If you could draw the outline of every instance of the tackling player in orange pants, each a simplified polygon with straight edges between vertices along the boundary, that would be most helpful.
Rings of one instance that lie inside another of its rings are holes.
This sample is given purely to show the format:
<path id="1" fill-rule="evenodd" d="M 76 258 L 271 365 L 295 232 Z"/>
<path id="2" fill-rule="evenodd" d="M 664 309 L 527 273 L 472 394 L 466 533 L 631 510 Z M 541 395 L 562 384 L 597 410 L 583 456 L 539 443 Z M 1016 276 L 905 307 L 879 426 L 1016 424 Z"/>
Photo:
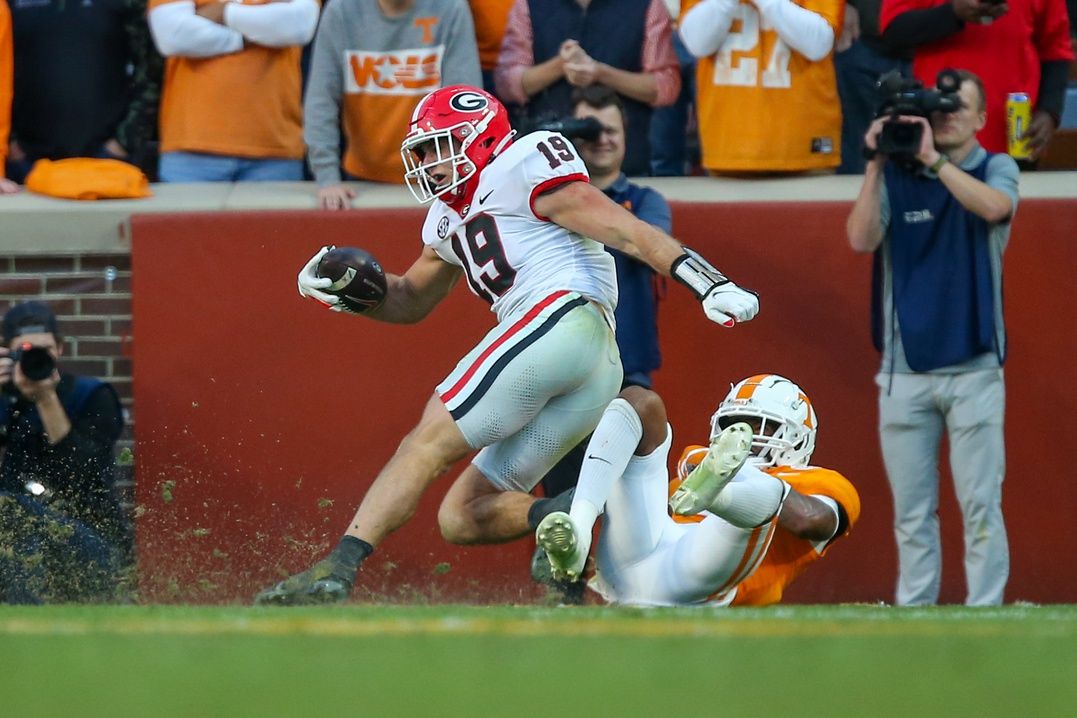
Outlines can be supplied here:
<path id="1" fill-rule="evenodd" d="M 781 601 L 784 589 L 853 527 L 861 512 L 858 494 L 849 481 L 833 470 L 809 466 L 817 431 L 816 415 L 808 398 L 795 383 L 773 373 L 750 377 L 734 386 L 713 416 L 710 447 L 689 446 L 680 457 L 677 478 L 669 482 L 666 467 L 672 435 L 661 399 L 653 392 L 634 386 L 611 403 L 592 439 L 569 514 L 554 512 L 543 519 L 536 532 L 539 544 L 547 553 L 555 579 L 579 579 L 589 552 L 592 526 L 600 512 L 605 512 L 596 550 L 596 575 L 589 585 L 610 602 L 643 605 L 767 605 Z"/>

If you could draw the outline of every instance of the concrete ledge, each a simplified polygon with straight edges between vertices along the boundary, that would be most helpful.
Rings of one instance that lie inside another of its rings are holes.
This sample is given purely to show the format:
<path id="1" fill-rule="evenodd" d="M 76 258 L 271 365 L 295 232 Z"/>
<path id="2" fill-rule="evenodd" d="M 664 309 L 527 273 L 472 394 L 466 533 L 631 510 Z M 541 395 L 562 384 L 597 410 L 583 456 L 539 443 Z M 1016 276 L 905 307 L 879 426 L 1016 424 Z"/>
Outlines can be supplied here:
<path id="1" fill-rule="evenodd" d="M 75 201 L 54 199 L 28 193 L 0 197 L 0 254 L 10 256 L 124 252 L 130 249 L 128 225 L 132 213 L 300 210 L 315 210 L 313 183 L 196 183 L 192 184 L 155 184 L 153 197 L 142 200 Z M 693 178 L 643 178 L 637 181 L 658 190 L 671 201 L 693 202 L 822 201 L 852 202 L 862 182 L 860 176 L 821 176 L 767 179 Z M 1077 172 L 1023 173 L 1021 180 L 1021 198 L 1077 198 Z M 358 193 L 354 208 L 420 208 L 403 186 L 368 183 L 351 183 Z"/>

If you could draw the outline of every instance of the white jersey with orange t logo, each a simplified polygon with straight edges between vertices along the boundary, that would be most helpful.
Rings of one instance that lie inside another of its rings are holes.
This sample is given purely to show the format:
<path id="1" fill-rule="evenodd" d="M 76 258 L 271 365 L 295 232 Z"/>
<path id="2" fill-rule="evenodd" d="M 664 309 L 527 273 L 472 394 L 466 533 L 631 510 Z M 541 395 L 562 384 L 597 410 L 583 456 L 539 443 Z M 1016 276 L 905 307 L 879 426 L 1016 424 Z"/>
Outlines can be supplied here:
<path id="1" fill-rule="evenodd" d="M 311 168 L 320 186 L 340 181 L 340 128 L 344 133 L 343 168 L 356 178 L 402 184 L 404 171 L 399 152 L 413 109 L 423 96 L 439 87 L 457 84 L 482 86 L 478 55 L 470 13 L 464 0 L 417 0 L 403 16 L 387 18 L 376 3 L 356 0 L 334 0 L 325 10 L 316 36 L 304 112 L 304 135 L 308 148 Z"/>
<path id="2" fill-rule="evenodd" d="M 438 199 L 431 206 L 422 230 L 423 242 L 447 262 L 463 268 L 471 291 L 488 302 L 500 321 L 536 305 L 552 293 L 561 290 L 576 292 L 600 305 L 611 321 L 618 297 L 614 261 L 600 243 L 570 231 L 534 213 L 534 200 L 543 192 L 571 181 L 588 181 L 587 170 L 571 142 L 557 133 L 538 131 L 518 139 L 482 170 L 469 205 L 465 206 L 461 215 Z"/>

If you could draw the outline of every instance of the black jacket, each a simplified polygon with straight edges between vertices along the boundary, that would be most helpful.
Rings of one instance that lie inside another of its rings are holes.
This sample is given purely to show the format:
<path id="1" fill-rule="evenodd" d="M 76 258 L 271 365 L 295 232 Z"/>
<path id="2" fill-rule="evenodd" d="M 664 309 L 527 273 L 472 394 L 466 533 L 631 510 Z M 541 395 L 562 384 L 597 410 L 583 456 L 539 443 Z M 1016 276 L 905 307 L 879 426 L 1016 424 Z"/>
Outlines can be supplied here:
<path id="1" fill-rule="evenodd" d="M 126 544 L 130 532 L 118 497 L 114 491 L 114 446 L 123 429 L 122 409 L 115 391 L 110 385 L 95 379 L 62 374 L 57 393 L 73 426 L 67 436 L 55 445 L 49 444 L 35 406 L 8 384 L 3 387 L 0 397 L 0 449 L 4 450 L 0 464 L 0 491 L 18 494 L 27 493 L 27 483 L 38 482 L 48 490 L 43 497 L 50 507 L 86 524 L 104 539 L 119 546 Z"/>

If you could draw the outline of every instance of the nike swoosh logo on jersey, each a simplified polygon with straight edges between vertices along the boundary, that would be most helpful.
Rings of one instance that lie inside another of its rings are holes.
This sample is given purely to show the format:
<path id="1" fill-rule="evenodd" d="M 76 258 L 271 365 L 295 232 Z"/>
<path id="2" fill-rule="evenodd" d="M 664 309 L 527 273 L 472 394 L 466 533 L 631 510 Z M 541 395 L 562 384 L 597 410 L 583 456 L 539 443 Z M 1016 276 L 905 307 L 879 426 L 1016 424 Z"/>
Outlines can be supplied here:
<path id="1" fill-rule="evenodd" d="M 597 460 L 601 462 L 605 463 L 612 466 L 612 462 L 600 457 L 596 456 L 590 453 L 586 458 L 589 460 Z"/>
<path id="2" fill-rule="evenodd" d="M 478 203 L 480 206 L 489 198 L 493 191 L 494 190 L 492 190 L 479 199 Z"/>

